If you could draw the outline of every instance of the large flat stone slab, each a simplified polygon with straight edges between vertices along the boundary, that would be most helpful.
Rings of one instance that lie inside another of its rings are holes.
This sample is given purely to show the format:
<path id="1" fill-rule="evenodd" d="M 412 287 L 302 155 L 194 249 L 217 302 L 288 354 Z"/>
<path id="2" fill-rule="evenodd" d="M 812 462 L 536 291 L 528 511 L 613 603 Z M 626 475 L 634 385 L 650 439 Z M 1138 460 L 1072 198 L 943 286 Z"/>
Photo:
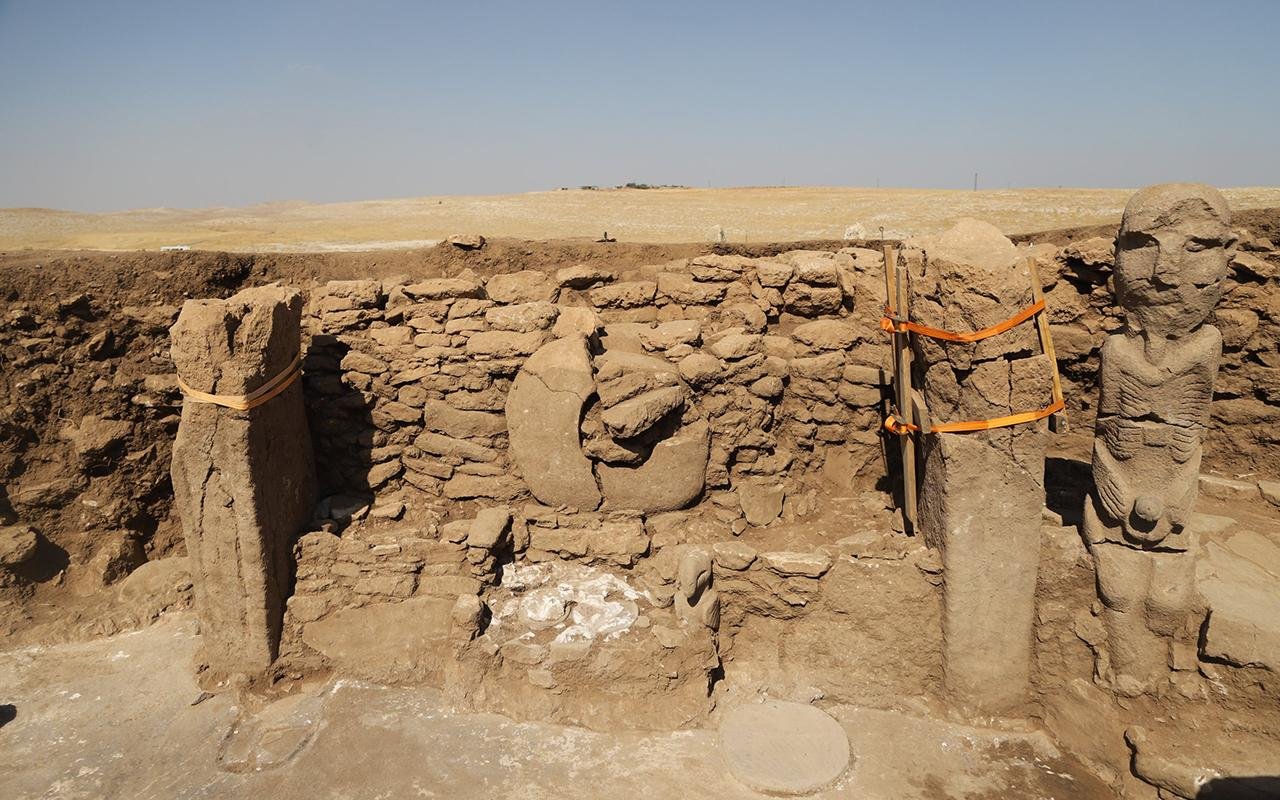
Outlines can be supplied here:
<path id="1" fill-rule="evenodd" d="M 847 735 L 839 723 L 826 713 L 811 706 L 788 702 L 772 701 L 766 703 L 740 706 L 729 711 L 720 725 L 720 745 L 731 775 L 749 788 L 768 794 L 794 796 L 814 793 L 831 785 L 844 773 L 850 762 L 850 749 Z"/>
<path id="2" fill-rule="evenodd" d="M 1202 644 L 1202 654 L 1238 665 L 1260 666 L 1273 671 L 1280 671 L 1280 589 L 1280 546 L 1264 535 L 1251 531 L 1240 531 L 1221 540 L 1205 543 L 1196 571 L 1197 586 L 1209 609 L 1208 623 Z"/>

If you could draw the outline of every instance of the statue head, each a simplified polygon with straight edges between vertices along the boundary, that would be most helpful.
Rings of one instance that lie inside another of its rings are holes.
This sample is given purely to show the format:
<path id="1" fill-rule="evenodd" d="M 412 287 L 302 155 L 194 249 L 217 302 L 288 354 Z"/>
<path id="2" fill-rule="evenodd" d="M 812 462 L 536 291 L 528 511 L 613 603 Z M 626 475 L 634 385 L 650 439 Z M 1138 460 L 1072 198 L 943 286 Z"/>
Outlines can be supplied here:
<path id="1" fill-rule="evenodd" d="M 1118 303 L 1127 310 L 1130 327 L 1149 337 L 1178 338 L 1198 329 L 1218 303 L 1235 239 L 1230 229 L 1229 207 L 1218 191 L 1208 185 L 1183 183 L 1149 186 L 1136 193 L 1126 205 L 1116 242 L 1115 281 Z"/>

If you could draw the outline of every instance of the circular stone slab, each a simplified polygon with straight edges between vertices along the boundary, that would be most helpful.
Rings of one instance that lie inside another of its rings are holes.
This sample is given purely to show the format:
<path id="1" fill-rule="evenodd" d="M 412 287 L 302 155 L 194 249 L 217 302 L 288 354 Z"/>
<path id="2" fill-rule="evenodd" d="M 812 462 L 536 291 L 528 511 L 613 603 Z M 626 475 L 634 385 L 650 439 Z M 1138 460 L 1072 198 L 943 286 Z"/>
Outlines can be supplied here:
<path id="1" fill-rule="evenodd" d="M 844 772 L 851 760 L 847 734 L 834 718 L 812 706 L 789 702 L 771 701 L 765 703 L 740 706 L 727 712 L 720 725 L 720 744 L 731 774 L 747 787 L 760 792 L 779 795 L 799 795 L 813 793 L 829 786 Z"/>

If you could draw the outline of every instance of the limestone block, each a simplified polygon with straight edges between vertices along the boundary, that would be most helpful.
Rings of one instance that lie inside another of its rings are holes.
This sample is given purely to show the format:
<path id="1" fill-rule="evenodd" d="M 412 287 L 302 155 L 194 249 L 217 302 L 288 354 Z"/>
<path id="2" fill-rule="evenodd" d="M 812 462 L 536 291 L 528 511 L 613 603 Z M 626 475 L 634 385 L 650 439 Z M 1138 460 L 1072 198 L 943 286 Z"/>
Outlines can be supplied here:
<path id="1" fill-rule="evenodd" d="M 18 566 L 26 562 L 35 554 L 38 544 L 38 538 L 36 533 L 30 526 L 22 525 L 0 527 L 0 568 L 10 568 Z"/>
<path id="2" fill-rule="evenodd" d="M 657 289 L 657 283 L 650 281 L 637 281 L 633 282 L 624 282 L 592 289 L 588 294 L 593 305 L 599 308 L 610 308 L 629 309 L 648 305 L 653 302 Z"/>
<path id="3" fill-rule="evenodd" d="M 457 438 L 480 437 L 490 437 L 506 430 L 506 421 L 502 415 L 483 411 L 469 411 L 457 409 L 442 400 L 427 400 L 423 406 L 422 419 L 427 430 Z"/>
<path id="4" fill-rule="evenodd" d="M 422 281 L 404 286 L 403 291 L 407 296 L 417 301 L 426 301 L 456 298 L 479 298 L 485 296 L 482 288 L 476 281 L 463 278 L 439 278 Z"/>
<path id="5" fill-rule="evenodd" d="M 838 286 L 837 263 L 832 253 L 808 251 L 797 251 L 787 255 L 794 269 L 794 279 L 812 286 Z"/>
<path id="6" fill-rule="evenodd" d="M 743 276 L 753 264 L 753 260 L 747 257 L 735 255 L 713 255 L 697 256 L 689 261 L 689 271 L 697 280 L 706 281 L 733 281 Z"/>
<path id="7" fill-rule="evenodd" d="M 814 317 L 826 314 L 835 314 L 840 311 L 843 300 L 843 291 L 836 287 L 821 287 L 792 281 L 783 292 L 783 307 L 787 312 L 805 317 Z"/>
<path id="8" fill-rule="evenodd" d="M 819 320 L 797 326 L 791 333 L 794 338 L 818 351 L 839 350 L 848 349 L 859 337 L 858 332 L 847 323 L 835 320 Z"/>
<path id="9" fill-rule="evenodd" d="M 1237 665 L 1260 666 L 1272 671 L 1280 671 L 1280 599 L 1274 588 L 1280 581 L 1280 547 L 1268 537 L 1252 531 L 1242 531 L 1221 542 L 1205 543 L 1202 557 L 1196 565 L 1196 585 L 1208 608 L 1208 622 L 1202 644 L 1203 655 Z"/>
<path id="10" fill-rule="evenodd" d="M 600 419 L 611 434 L 619 438 L 631 438 L 647 431 L 668 414 L 685 403 L 688 393 L 683 386 L 672 386 L 645 392 L 633 398 L 614 405 L 603 412 Z"/>
<path id="11" fill-rule="evenodd" d="M 517 332 L 526 332 L 546 330 L 554 325 L 560 312 L 557 306 L 545 301 L 537 301 L 505 306 L 499 306 L 488 309 L 485 313 L 485 320 L 493 329 Z"/>
<path id="12" fill-rule="evenodd" d="M 498 302 L 508 304 L 521 304 L 537 302 L 555 302 L 559 293 L 557 284 L 552 281 L 546 273 L 538 270 L 525 270 L 513 273 L 497 274 L 490 278 L 485 285 L 485 291 L 488 297 Z"/>
<path id="13" fill-rule="evenodd" d="M 642 373 L 624 373 L 616 377 L 606 378 L 606 374 L 613 374 L 600 371 L 597 375 L 597 393 L 601 406 L 607 409 L 639 395 L 649 389 L 657 387 L 650 374 Z"/>
<path id="14" fill-rule="evenodd" d="M 454 457 L 469 461 L 486 463 L 496 461 L 499 453 L 494 449 L 465 440 L 426 431 L 414 440 L 414 444 L 419 450 L 433 455 Z"/>
<path id="15" fill-rule="evenodd" d="M 475 250 L 483 248 L 486 244 L 486 240 L 484 236 L 477 233 L 466 233 L 464 234 L 456 234 L 448 236 L 444 241 L 448 244 L 458 249 L 465 250 Z"/>
<path id="16" fill-rule="evenodd" d="M 492 549 L 498 544 L 510 529 L 511 523 L 511 513 L 509 508 L 503 507 L 496 507 L 483 510 L 479 512 L 469 528 L 466 541 L 468 546 Z"/>
<path id="17" fill-rule="evenodd" d="M 766 568 L 782 576 L 800 576 L 810 578 L 819 578 L 831 568 L 832 562 L 830 557 L 821 553 L 807 553 L 780 551 L 762 553 L 758 556 Z"/>
<path id="18" fill-rule="evenodd" d="M 721 365 L 719 360 L 713 356 L 703 353 L 694 353 L 682 358 L 678 365 L 680 375 L 692 385 L 701 387 L 710 385 L 718 381 L 721 375 Z"/>
<path id="19" fill-rule="evenodd" d="M 443 494 L 450 499 L 488 499 L 500 501 L 512 501 L 525 494 L 525 488 L 518 479 L 510 475 L 475 475 L 458 471 L 444 485 Z"/>
<path id="20" fill-rule="evenodd" d="M 794 269 L 788 264 L 764 261 L 755 262 L 755 272 L 757 280 L 763 287 L 780 288 L 785 287 L 792 277 Z"/>
<path id="21" fill-rule="evenodd" d="M 756 527 L 767 526 L 781 515 L 785 493 L 781 484 L 766 484 L 747 482 L 735 487 L 742 510 L 747 522 Z"/>
<path id="22" fill-rule="evenodd" d="M 342 311 L 363 308 L 376 308 L 385 298 L 382 283 L 376 280 L 361 279 L 353 280 L 330 281 L 320 288 L 313 301 L 318 309 L 322 312 Z"/>
<path id="23" fill-rule="evenodd" d="M 763 351 L 763 338 L 758 334 L 736 333 L 730 333 L 717 339 L 709 348 L 714 355 L 723 360 L 739 360 Z"/>
<path id="24" fill-rule="evenodd" d="M 602 326 L 599 315 L 594 309 L 584 306 L 558 306 L 559 312 L 555 324 L 552 329 L 552 337 L 557 338 L 564 338 L 570 336 L 594 337 Z"/>
<path id="25" fill-rule="evenodd" d="M 555 274 L 555 281 L 558 287 L 581 290 L 611 282 L 616 279 L 613 273 L 605 269 L 584 264 L 559 269 Z"/>
<path id="26" fill-rule="evenodd" d="M 443 661 L 453 655 L 448 643 L 456 598 L 417 597 L 400 602 L 375 604 L 359 608 L 344 609 L 304 626 L 302 634 L 303 642 L 326 657 L 340 673 L 371 680 L 402 680 L 439 669 Z"/>
<path id="27" fill-rule="evenodd" d="M 1253 481 L 1242 481 L 1209 474 L 1201 474 L 1198 481 L 1199 487 L 1199 492 L 1205 496 L 1228 501 L 1249 501 L 1256 500 L 1259 494 L 1258 483 Z"/>
<path id="28" fill-rule="evenodd" d="M 716 542 L 712 546 L 713 558 L 716 566 L 729 570 L 741 571 L 750 567 L 757 560 L 757 550 L 743 543 L 734 541 Z"/>
<path id="29" fill-rule="evenodd" d="M 530 355 L 547 341 L 548 336 L 543 330 L 532 330 L 525 332 L 516 332 L 501 330 L 477 332 L 467 339 L 466 352 L 469 356 L 488 356 L 500 358 L 513 358 Z"/>
<path id="30" fill-rule="evenodd" d="M 657 292 L 673 302 L 685 305 L 708 305 L 716 303 L 723 299 L 728 288 L 720 283 L 709 283 L 696 281 L 691 275 L 676 273 L 662 273 L 657 276 Z"/>
<path id="31" fill-rule="evenodd" d="M 681 344 L 698 345 L 701 341 L 702 330 L 700 321 L 695 320 L 673 320 L 659 324 L 653 329 L 647 329 L 639 331 L 639 338 L 646 349 L 651 351 L 666 350 Z"/>

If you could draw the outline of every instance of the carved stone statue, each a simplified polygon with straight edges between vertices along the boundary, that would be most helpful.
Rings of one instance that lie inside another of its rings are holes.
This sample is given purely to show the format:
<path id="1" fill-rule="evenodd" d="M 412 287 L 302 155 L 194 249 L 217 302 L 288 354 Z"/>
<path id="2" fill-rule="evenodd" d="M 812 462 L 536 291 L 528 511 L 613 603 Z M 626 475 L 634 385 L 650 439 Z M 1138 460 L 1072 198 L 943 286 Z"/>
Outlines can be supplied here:
<path id="1" fill-rule="evenodd" d="M 1234 239 L 1230 231 L 1228 206 L 1216 189 L 1200 184 L 1164 184 L 1141 189 L 1126 206 L 1116 244 L 1115 291 L 1128 319 L 1125 330 L 1108 338 L 1101 351 L 1100 392 L 1093 456 L 1094 493 L 1085 503 L 1084 530 L 1096 563 L 1114 688 L 1123 694 L 1141 693 L 1168 673 L 1173 641 L 1194 641 L 1194 565 L 1195 531 L 1191 524 L 1200 470 L 1202 435 L 1207 419 L 1222 348 L 1221 333 L 1204 322 L 1219 301 Z"/>

